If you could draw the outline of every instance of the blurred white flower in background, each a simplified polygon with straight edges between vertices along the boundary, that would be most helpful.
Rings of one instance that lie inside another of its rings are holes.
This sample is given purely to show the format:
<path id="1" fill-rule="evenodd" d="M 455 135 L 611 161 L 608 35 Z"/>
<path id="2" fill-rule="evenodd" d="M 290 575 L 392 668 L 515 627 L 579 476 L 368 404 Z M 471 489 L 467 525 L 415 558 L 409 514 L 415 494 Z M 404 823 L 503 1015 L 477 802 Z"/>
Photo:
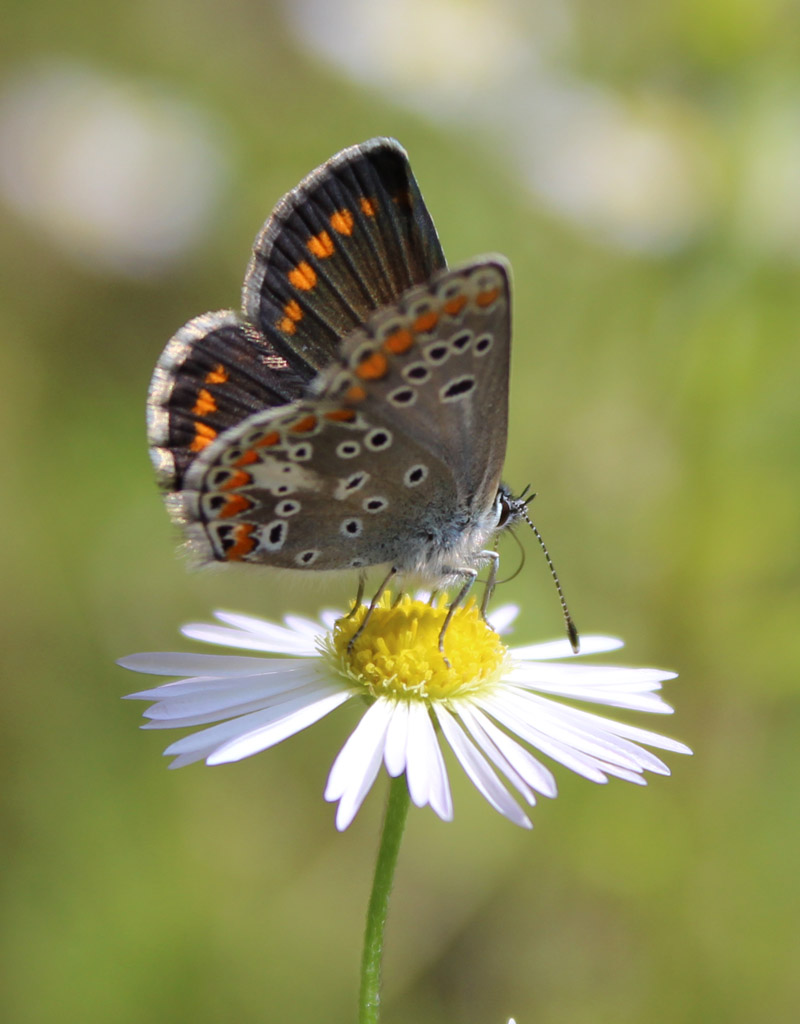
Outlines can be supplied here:
<path id="1" fill-rule="evenodd" d="M 624 248 L 643 251 L 672 250 L 689 240 L 704 223 L 708 199 L 703 183 L 703 160 L 690 130 L 680 128 L 681 110 L 664 104 L 647 103 L 629 104 L 604 89 L 575 80 L 551 76 L 542 79 L 526 98 L 527 108 L 519 111 L 521 122 L 527 116 L 527 130 L 516 135 L 511 142 L 525 169 L 526 180 L 538 197 L 559 214 L 596 231 L 604 240 Z"/>
<path id="2" fill-rule="evenodd" d="M 573 22 L 569 3 L 541 0 L 523 5 L 510 0 L 389 0 L 378 5 L 368 0 L 291 0 L 284 8 L 300 42 L 358 80 L 386 91 L 394 102 L 417 109 L 448 127 L 478 128 L 503 162 L 513 160 L 535 199 L 556 214 L 588 230 L 611 246 L 657 253 L 678 247 L 693 238 L 706 221 L 708 196 L 702 138 L 682 124 L 683 110 L 663 97 L 659 105 L 643 102 L 633 107 L 600 83 L 590 84 L 566 73 L 573 38 Z"/>
<path id="3" fill-rule="evenodd" d="M 742 169 L 739 185 L 734 197 L 734 231 L 739 241 L 758 253 L 782 256 L 795 261 L 800 259 L 800 140 L 800 95 L 795 91 L 783 91 L 777 96 L 768 90 L 766 94 L 757 98 L 753 108 L 745 114 L 746 129 L 740 137 Z"/>
<path id="4" fill-rule="evenodd" d="M 364 0 L 290 0 L 285 6 L 287 17 L 301 41 L 368 86 L 378 85 L 392 92 L 393 99 L 433 113 L 452 102 L 459 106 L 481 88 L 491 88 L 498 78 L 524 66 L 530 56 L 531 44 L 516 22 L 513 8 L 504 0 L 491 4 L 478 0 L 384 0 L 380 4 Z"/>
<path id="5" fill-rule="evenodd" d="M 226 176 L 225 146 L 218 129 L 203 112 L 168 95 L 153 84 L 126 81 L 79 66 L 51 63 L 29 67 L 5 82 L 0 93 L 0 196 L 71 258 L 104 272 L 137 276 L 158 272 L 184 255 L 207 227 Z"/>

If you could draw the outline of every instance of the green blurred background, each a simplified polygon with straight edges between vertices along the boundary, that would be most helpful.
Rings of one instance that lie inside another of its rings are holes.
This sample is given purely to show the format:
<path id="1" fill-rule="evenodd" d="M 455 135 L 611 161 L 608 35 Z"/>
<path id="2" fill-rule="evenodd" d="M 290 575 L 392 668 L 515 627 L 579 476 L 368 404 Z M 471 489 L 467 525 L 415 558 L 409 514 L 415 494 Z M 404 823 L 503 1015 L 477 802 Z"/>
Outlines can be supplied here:
<path id="1" fill-rule="evenodd" d="M 385 1021 L 563 1023 L 796 1021 L 800 999 L 798 847 L 798 421 L 800 214 L 800 9 L 785 0 L 652 4 L 415 0 L 279 3 L 167 1 L 7 4 L 0 53 L 0 169 L 4 585 L 2 999 L 4 1019 L 16 1022 L 352 1022 L 360 939 L 384 794 L 382 781 L 349 831 L 339 836 L 321 793 L 328 768 L 355 719 L 348 709 L 268 753 L 228 768 L 165 771 L 165 734 L 138 733 L 140 707 L 118 699 L 141 682 L 113 665 L 126 652 L 188 648 L 176 629 L 218 607 L 271 616 L 342 604 L 354 591 L 351 579 L 289 583 L 255 571 L 188 574 L 153 482 L 144 439 L 144 398 L 152 367 L 169 334 L 195 313 L 235 305 L 253 236 L 279 196 L 335 150 L 377 134 L 395 135 L 406 145 L 450 262 L 500 250 L 515 267 L 515 327 L 507 481 L 539 492 L 534 508 L 581 629 L 625 636 L 624 662 L 679 670 L 667 693 L 677 715 L 646 724 L 690 743 L 694 758 L 668 757 L 675 774 L 641 789 L 618 782 L 599 788 L 559 770 L 560 798 L 536 807 L 532 834 L 501 820 L 454 771 L 455 822 L 444 825 L 428 810 L 411 814 L 390 921 Z M 499 596 L 524 605 L 517 636 L 526 641 L 561 635 L 557 599 L 531 537 L 526 568 Z"/>

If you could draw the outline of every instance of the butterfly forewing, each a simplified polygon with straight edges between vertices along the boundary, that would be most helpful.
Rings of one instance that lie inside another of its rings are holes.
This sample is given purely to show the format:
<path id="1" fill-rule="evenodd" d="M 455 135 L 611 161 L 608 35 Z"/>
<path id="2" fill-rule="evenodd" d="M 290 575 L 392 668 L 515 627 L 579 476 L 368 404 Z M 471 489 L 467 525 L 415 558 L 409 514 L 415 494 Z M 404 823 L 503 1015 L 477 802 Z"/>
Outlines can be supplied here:
<path id="1" fill-rule="evenodd" d="M 395 301 L 413 282 L 424 281 L 445 264 L 441 246 L 402 147 L 392 139 L 374 139 L 341 152 L 314 171 L 280 201 L 257 238 L 244 287 L 244 313 L 239 316 L 231 312 L 205 314 L 190 321 L 169 341 L 154 372 L 148 403 L 148 435 L 160 485 L 169 491 L 180 490 L 185 469 L 215 437 L 255 412 L 297 399 L 317 372 L 335 357 L 345 334 L 381 306 Z"/>
<path id="2" fill-rule="evenodd" d="M 209 443 L 226 430 L 267 406 L 277 406 L 298 398 L 313 375 L 313 370 L 298 363 L 290 366 L 261 335 L 229 310 L 197 316 L 177 332 L 165 348 L 154 371 L 148 399 L 148 437 L 160 485 L 168 490 L 180 489 L 186 468 Z"/>
<path id="3" fill-rule="evenodd" d="M 297 357 L 321 370 L 338 350 L 342 338 L 376 310 L 395 300 L 412 285 L 427 280 L 446 264 L 437 235 L 402 147 L 392 139 L 376 139 L 343 151 L 317 169 L 282 199 L 258 236 L 244 286 L 243 304 L 246 315 L 291 363 Z"/>

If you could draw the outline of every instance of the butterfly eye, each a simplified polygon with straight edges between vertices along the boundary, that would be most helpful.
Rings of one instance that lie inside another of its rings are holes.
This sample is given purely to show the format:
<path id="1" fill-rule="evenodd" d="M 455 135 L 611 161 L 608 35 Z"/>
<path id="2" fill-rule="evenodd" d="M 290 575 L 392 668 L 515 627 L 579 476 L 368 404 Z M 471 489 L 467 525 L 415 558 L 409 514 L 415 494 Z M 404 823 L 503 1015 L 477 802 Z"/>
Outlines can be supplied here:
<path id="1" fill-rule="evenodd" d="M 496 500 L 497 525 L 497 529 L 503 529 L 508 523 L 510 518 L 515 510 L 515 505 L 513 505 L 507 493 L 501 488 L 498 492 Z"/>

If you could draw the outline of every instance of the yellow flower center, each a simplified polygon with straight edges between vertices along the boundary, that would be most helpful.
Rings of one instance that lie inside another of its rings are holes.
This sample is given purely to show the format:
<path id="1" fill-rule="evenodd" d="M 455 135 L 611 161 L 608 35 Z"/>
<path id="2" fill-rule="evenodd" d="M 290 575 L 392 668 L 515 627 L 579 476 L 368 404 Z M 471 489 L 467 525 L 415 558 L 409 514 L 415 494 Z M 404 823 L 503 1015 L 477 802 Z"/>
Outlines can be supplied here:
<path id="1" fill-rule="evenodd" d="M 393 696 L 397 698 L 440 699 L 478 692 L 496 682 L 507 663 L 507 649 L 498 636 L 484 621 L 475 603 L 471 601 L 456 610 L 446 631 L 444 645 L 449 667 L 439 648 L 439 638 L 447 613 L 446 604 L 430 605 L 404 595 L 394 606 L 388 595 L 384 595 L 349 651 L 350 640 L 359 629 L 367 613 L 367 607 L 361 604 L 352 617 L 340 620 L 325 644 L 326 651 L 343 673 L 363 685 L 372 697 Z"/>

